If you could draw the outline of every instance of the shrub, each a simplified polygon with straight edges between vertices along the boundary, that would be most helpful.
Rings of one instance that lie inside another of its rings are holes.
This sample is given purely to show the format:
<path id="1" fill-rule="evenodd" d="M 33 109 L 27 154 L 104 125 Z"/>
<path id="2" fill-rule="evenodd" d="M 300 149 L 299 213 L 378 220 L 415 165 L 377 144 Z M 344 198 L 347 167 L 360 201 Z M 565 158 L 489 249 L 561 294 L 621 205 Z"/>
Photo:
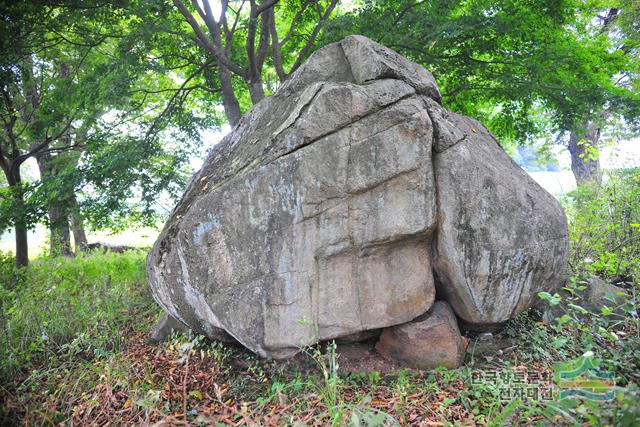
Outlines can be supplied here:
<path id="1" fill-rule="evenodd" d="M 570 266 L 574 273 L 584 276 L 596 274 L 606 279 L 629 279 L 628 281 L 637 283 L 640 278 L 640 169 L 631 169 L 607 173 L 605 183 L 598 187 L 583 186 L 565 196 L 562 201 L 569 220 L 570 252 Z"/>
<path id="2" fill-rule="evenodd" d="M 551 328 L 540 329 L 540 336 L 545 336 L 534 351 L 542 350 L 556 356 L 575 357 L 583 353 L 590 352 L 603 361 L 604 367 L 616 373 L 620 385 L 626 385 L 640 382 L 640 375 L 637 368 L 640 364 L 640 321 L 638 317 L 639 298 L 638 285 L 640 278 L 640 169 L 609 172 L 605 177 L 604 184 L 597 187 L 584 186 L 567 195 L 562 201 L 568 216 L 570 245 L 569 261 L 571 274 L 561 294 L 541 292 L 539 296 L 551 306 L 559 309 L 559 314 Z M 614 294 L 604 297 L 600 307 L 587 307 L 584 303 L 592 285 L 591 276 L 598 276 L 619 286 Z"/>

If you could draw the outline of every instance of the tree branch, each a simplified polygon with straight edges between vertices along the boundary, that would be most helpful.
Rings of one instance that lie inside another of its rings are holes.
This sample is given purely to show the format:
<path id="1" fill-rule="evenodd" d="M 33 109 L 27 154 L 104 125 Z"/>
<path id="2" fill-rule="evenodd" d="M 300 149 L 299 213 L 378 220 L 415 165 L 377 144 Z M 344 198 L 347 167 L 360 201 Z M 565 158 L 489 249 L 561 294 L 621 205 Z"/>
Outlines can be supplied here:
<path id="1" fill-rule="evenodd" d="M 249 79 L 254 80 L 258 72 L 257 67 L 255 52 L 255 37 L 257 29 L 257 21 L 258 17 L 257 8 L 255 0 L 250 0 L 250 13 L 248 26 L 247 33 L 247 37 L 245 49 L 248 57 L 249 67 Z"/>
<path id="2" fill-rule="evenodd" d="M 39 154 L 43 149 L 47 147 L 53 142 L 60 138 L 70 129 L 75 118 L 76 111 L 67 122 L 60 132 L 54 137 L 45 137 L 42 142 L 34 146 L 27 152 L 21 155 L 16 159 L 18 165 L 22 163 L 29 158 Z"/>
<path id="3" fill-rule="evenodd" d="M 8 154 L 8 158 L 15 159 L 19 154 L 19 149 L 17 145 L 16 137 L 14 131 L 14 127 L 17 120 L 16 111 L 13 105 L 11 97 L 8 91 L 5 87 L 2 87 L 2 95 L 9 117 L 8 121 L 5 121 L 5 128 L 9 141 Z"/>
<path id="4" fill-rule="evenodd" d="M 257 15 L 256 16 L 261 14 L 261 13 L 274 6 L 279 0 L 267 0 L 258 6 L 256 10 L 257 11 Z"/>
<path id="5" fill-rule="evenodd" d="M 187 88 L 187 84 L 207 67 L 213 63 L 213 60 L 201 65 L 195 72 L 185 79 L 185 80 L 181 85 L 176 91 L 167 104 L 164 109 L 154 120 L 152 124 L 145 134 L 145 140 L 148 140 L 149 136 L 154 132 L 161 120 L 173 107 L 175 102 L 183 92 L 189 93 L 193 90 L 199 87 L 199 85 L 192 86 Z M 211 92 L 214 91 L 211 89 L 207 89 Z"/>
<path id="6" fill-rule="evenodd" d="M 5 139 L 0 139 L 0 166 L 5 174 L 8 172 L 9 168 L 9 158 L 3 147 L 5 143 Z"/>
<path id="7" fill-rule="evenodd" d="M 273 9 L 269 9 L 262 13 L 260 20 L 260 38 L 257 51 L 256 64 L 258 70 L 261 70 L 268 52 L 270 36 L 270 24 L 271 20 L 275 13 Z"/>
<path id="8" fill-rule="evenodd" d="M 294 33 L 297 23 L 309 4 L 309 2 L 305 1 L 301 8 L 297 11 L 290 25 L 290 27 L 287 33 L 280 43 L 280 47 L 281 47 L 288 42 L 287 41 L 291 38 Z"/>
<path id="9" fill-rule="evenodd" d="M 215 45 L 203 32 L 195 18 L 181 0 L 173 0 L 173 3 L 187 21 L 196 34 L 197 38 L 206 49 L 215 56 L 215 57 L 220 63 L 231 71 L 241 76 L 246 77 L 246 70 L 232 63 L 227 57 L 220 47 Z"/>
<path id="10" fill-rule="evenodd" d="M 73 151 L 79 149 L 83 149 L 87 147 L 87 146 L 88 145 L 84 144 L 74 143 L 76 144 L 71 144 L 59 147 L 54 147 L 45 149 L 40 151 L 38 155 L 47 154 L 51 154 L 57 152 L 62 152 Z"/>
<path id="11" fill-rule="evenodd" d="M 339 0 L 332 0 L 329 6 L 325 10 L 324 14 L 320 18 L 307 42 L 303 48 L 300 52 L 295 62 L 290 71 L 291 74 L 298 68 L 302 65 L 306 55 L 312 47 L 318 35 L 324 24 L 332 12 L 338 4 Z"/>
<path id="12" fill-rule="evenodd" d="M 232 35 L 235 31 L 239 22 L 241 12 L 243 7 L 246 2 L 246 0 L 242 0 L 242 1 L 237 11 L 234 11 L 235 15 L 234 22 L 230 31 Z"/>

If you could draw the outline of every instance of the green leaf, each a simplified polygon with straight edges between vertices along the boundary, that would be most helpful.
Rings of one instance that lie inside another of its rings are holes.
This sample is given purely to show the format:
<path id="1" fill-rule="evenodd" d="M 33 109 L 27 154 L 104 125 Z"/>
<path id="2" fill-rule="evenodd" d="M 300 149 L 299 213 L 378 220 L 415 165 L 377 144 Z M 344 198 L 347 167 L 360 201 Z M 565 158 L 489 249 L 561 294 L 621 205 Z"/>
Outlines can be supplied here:
<path id="1" fill-rule="evenodd" d="M 607 306 L 603 306 L 601 309 L 601 313 L 605 316 L 608 316 L 612 314 L 613 312 L 613 310 Z"/>

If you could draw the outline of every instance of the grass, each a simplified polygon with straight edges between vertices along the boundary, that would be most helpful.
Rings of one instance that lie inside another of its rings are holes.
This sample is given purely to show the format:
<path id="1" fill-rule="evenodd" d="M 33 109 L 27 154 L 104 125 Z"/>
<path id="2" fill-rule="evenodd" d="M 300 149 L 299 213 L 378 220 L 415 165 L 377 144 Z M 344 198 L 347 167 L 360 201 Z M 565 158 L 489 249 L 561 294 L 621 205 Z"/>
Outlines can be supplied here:
<path id="1" fill-rule="evenodd" d="M 633 425 L 639 419 L 638 364 L 633 355 L 621 356 L 620 349 L 638 352 L 638 326 L 616 341 L 587 339 L 587 333 L 570 322 L 558 327 L 542 324 L 539 312 L 531 311 L 516 318 L 495 339 L 509 348 L 488 353 L 480 351 L 479 339 L 472 338 L 465 366 L 456 370 L 343 373 L 340 368 L 340 357 L 333 346 L 307 348 L 301 357 L 281 363 L 259 359 L 240 347 L 213 342 L 192 334 L 176 335 L 166 342 L 153 345 L 146 340 L 148 330 L 159 314 L 144 284 L 144 252 L 131 252 L 123 254 L 97 253 L 74 259 L 37 259 L 12 291 L 3 290 L 3 330 L 1 396 L 5 420 L 32 425 L 72 424 L 123 425 L 165 422 L 184 425 L 236 424 L 293 425 L 297 423 L 325 425 L 502 425 L 506 423 L 538 425 L 573 425 L 590 424 Z M 622 392 L 612 403 L 503 396 L 508 381 L 491 381 L 487 377 L 511 378 L 533 372 L 553 375 L 553 363 L 579 358 L 588 347 L 609 362 L 606 368 L 616 371 Z"/>
<path id="2" fill-rule="evenodd" d="M 157 316 L 157 308 L 151 299 L 146 285 L 144 260 L 146 254 L 142 251 L 132 251 L 124 254 L 91 254 L 73 259 L 61 258 L 39 258 L 33 261 L 29 269 L 16 273 L 13 268 L 13 258 L 0 254 L 0 378 L 5 413 L 13 410 L 9 406 L 18 396 L 25 406 L 18 411 L 25 413 L 33 412 L 41 402 L 34 398 L 33 403 L 28 400 L 38 393 L 48 395 L 63 389 L 81 390 L 85 378 L 90 377 L 96 361 L 117 355 L 126 345 L 126 339 L 137 331 L 147 330 Z"/>
<path id="3" fill-rule="evenodd" d="M 341 365 L 340 348 L 331 343 L 306 349 L 296 358 L 283 362 L 263 360 L 240 347 L 210 341 L 201 336 L 185 333 L 158 344 L 147 342 L 148 330 L 161 314 L 147 290 L 143 250 L 116 254 L 92 253 L 75 259 L 38 257 L 27 270 L 14 272 L 11 257 L 0 255 L 0 424 L 51 425 L 146 425 L 162 422 L 171 425 L 413 425 L 640 425 L 640 325 L 638 319 L 638 275 L 640 263 L 637 247 L 618 244 L 637 237 L 640 207 L 640 182 L 634 174 L 631 182 L 614 181 L 602 195 L 588 200 L 576 193 L 573 200 L 565 199 L 571 222 L 571 279 L 561 294 L 543 296 L 547 303 L 562 307 L 565 314 L 550 324 L 542 323 L 542 313 L 537 308 L 521 314 L 491 338 L 470 335 L 465 365 L 457 370 L 366 372 L 347 372 Z M 560 362 L 594 360 L 602 370 L 615 373 L 614 400 L 600 402 L 580 398 L 560 399 L 554 368 Z M 625 300 L 603 306 L 599 312 L 585 312 L 580 299 L 592 274 L 626 286 Z"/>

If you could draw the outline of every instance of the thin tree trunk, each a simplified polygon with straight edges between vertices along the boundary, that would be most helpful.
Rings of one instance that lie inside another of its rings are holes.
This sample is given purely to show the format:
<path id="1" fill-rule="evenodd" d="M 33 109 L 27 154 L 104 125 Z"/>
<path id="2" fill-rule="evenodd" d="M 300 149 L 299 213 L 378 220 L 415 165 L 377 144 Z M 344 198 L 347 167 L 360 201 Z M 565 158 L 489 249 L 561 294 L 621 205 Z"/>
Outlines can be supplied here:
<path id="1" fill-rule="evenodd" d="M 595 123 L 590 122 L 581 130 L 571 132 L 568 147 L 571 157 L 571 168 L 578 186 L 586 183 L 599 184 L 602 176 L 598 154 L 596 150 L 598 146 L 600 137 L 600 129 Z"/>
<path id="2" fill-rule="evenodd" d="M 219 62 L 218 69 L 223 99 L 223 105 L 225 113 L 231 127 L 233 128 L 240 120 L 242 116 L 239 104 L 232 85 L 231 78 L 231 72 Z"/>
<path id="3" fill-rule="evenodd" d="M 248 81 L 249 89 L 252 102 L 253 105 L 257 104 L 260 101 L 265 97 L 265 93 L 261 76 L 255 76 L 250 80 Z"/>
<path id="4" fill-rule="evenodd" d="M 275 14 L 271 13 L 268 17 L 268 25 L 271 41 L 271 45 L 274 67 L 279 79 L 280 83 L 284 83 L 287 77 L 286 73 L 283 66 L 281 50 L 280 42 L 278 37 L 277 30 L 275 23 Z"/>
<path id="5" fill-rule="evenodd" d="M 29 261 L 28 250 L 28 239 L 27 228 L 22 221 L 18 221 L 14 227 L 15 233 L 15 241 L 16 249 L 15 262 L 17 267 L 22 267 L 27 266 Z"/>
<path id="6" fill-rule="evenodd" d="M 55 203 L 50 203 L 48 209 L 50 224 L 50 256 L 72 256 L 70 237 L 70 230 L 68 216 L 64 207 Z"/>
<path id="7" fill-rule="evenodd" d="M 70 238 L 70 232 L 68 216 L 68 209 L 64 201 L 58 200 L 49 201 L 48 209 L 50 236 L 50 256 L 72 256 Z M 37 161 L 42 179 L 44 180 L 48 176 L 55 176 L 55 169 L 50 165 L 51 155 L 42 156 L 38 156 Z"/>
<path id="8" fill-rule="evenodd" d="M 83 223 L 83 219 L 80 213 L 80 211 L 75 194 L 70 201 L 70 219 L 74 240 L 76 253 L 87 250 L 87 239 Z"/>
<path id="9" fill-rule="evenodd" d="M 14 164 L 5 174 L 9 186 L 14 188 L 15 203 L 13 213 L 13 218 L 15 233 L 15 262 L 17 267 L 23 267 L 28 265 L 29 258 L 28 255 L 28 244 L 27 225 L 25 219 L 25 209 L 24 194 L 21 185 L 21 178 L 19 166 Z"/>

